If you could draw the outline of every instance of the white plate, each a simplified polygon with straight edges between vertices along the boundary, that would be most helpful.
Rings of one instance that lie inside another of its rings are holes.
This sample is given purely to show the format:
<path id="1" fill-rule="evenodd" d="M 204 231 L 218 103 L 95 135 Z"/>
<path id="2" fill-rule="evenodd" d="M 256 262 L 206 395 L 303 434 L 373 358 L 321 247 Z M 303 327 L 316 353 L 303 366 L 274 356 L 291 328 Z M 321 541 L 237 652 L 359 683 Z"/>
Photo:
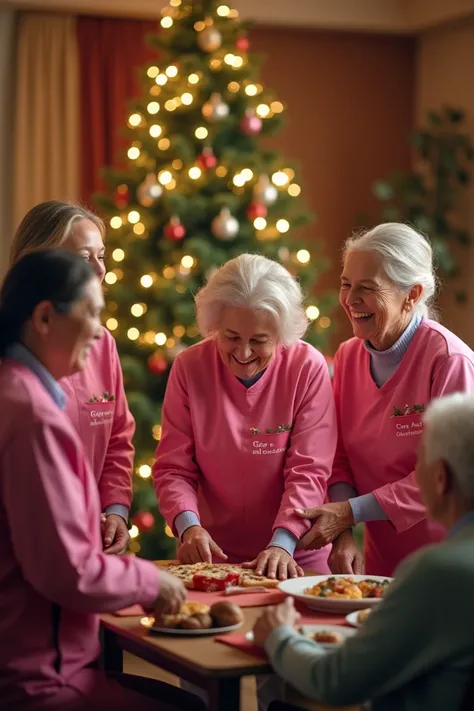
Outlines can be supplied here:
<path id="1" fill-rule="evenodd" d="M 195 637 L 222 634 L 238 630 L 242 625 L 244 623 L 240 623 L 230 626 L 218 628 L 214 627 L 213 628 L 193 630 L 179 629 L 161 628 L 154 625 L 154 617 L 142 617 L 139 623 L 153 633 L 166 635 L 179 636 L 190 636 Z"/>
<path id="2" fill-rule="evenodd" d="M 357 630 L 341 626 L 317 624 L 319 625 L 302 625 L 299 629 L 304 636 L 312 639 L 315 633 L 324 631 L 337 633 L 338 635 L 342 636 L 344 641 L 355 634 Z M 342 643 L 318 643 L 322 647 L 329 650 L 337 648 Z"/>
<path id="3" fill-rule="evenodd" d="M 360 608 L 357 610 L 352 612 L 347 615 L 346 616 L 346 621 L 352 626 L 357 628 L 361 627 L 363 623 L 359 622 L 358 619 L 358 614 L 361 610 Z"/>
<path id="4" fill-rule="evenodd" d="M 312 576 L 289 579 L 279 583 L 278 588 L 287 595 L 301 601 L 308 607 L 317 611 L 328 612 L 336 614 L 343 614 L 361 609 L 378 605 L 383 598 L 347 599 L 320 598 L 306 594 L 304 591 L 324 581 L 329 577 L 342 578 L 349 578 L 355 582 L 360 582 L 364 580 L 373 580 L 379 582 L 386 580 L 392 581 L 392 578 L 381 576 L 355 575 L 325 575 L 323 576 Z"/>

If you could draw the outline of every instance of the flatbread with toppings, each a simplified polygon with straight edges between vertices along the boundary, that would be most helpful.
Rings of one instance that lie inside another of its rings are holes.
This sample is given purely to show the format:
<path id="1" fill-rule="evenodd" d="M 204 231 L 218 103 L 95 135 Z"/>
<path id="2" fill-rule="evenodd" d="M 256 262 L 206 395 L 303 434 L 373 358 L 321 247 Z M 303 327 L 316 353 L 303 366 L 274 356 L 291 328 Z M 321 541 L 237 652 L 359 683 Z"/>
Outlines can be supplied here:
<path id="1" fill-rule="evenodd" d="M 278 580 L 256 575 L 254 571 L 242 568 L 241 566 L 228 564 L 213 564 L 201 562 L 193 564 L 171 564 L 163 567 L 166 571 L 181 579 L 187 589 L 212 592 L 222 591 L 231 586 L 244 587 L 258 587 L 275 588 L 278 584 Z"/>

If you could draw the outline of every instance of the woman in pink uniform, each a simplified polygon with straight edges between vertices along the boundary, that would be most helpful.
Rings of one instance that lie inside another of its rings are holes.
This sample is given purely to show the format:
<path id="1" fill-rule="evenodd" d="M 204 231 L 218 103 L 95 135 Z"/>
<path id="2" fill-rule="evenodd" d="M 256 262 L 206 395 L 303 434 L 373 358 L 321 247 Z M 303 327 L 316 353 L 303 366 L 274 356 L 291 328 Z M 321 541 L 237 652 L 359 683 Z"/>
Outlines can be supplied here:
<path id="1" fill-rule="evenodd" d="M 351 525 L 365 521 L 365 569 L 370 574 L 391 575 L 400 561 L 423 545 L 441 540 L 444 534 L 441 528 L 428 520 L 414 476 L 416 454 L 423 428 L 422 413 L 432 399 L 449 393 L 474 391 L 474 354 L 466 344 L 432 318 L 432 305 L 436 290 L 432 250 L 427 240 L 408 225 L 388 222 L 346 242 L 340 292 L 340 302 L 352 324 L 354 337 L 340 346 L 334 361 L 334 389 L 339 428 L 339 441 L 329 488 L 330 503 L 311 511 L 300 512 L 300 516 L 314 520 L 312 528 L 299 543 L 302 547 L 317 548 L 334 540 L 330 563 L 333 572 L 360 572 L 362 565 L 360 553 L 352 538 Z"/>
<path id="2" fill-rule="evenodd" d="M 23 257 L 8 273 L 0 293 L 0 485 L 0 711 L 130 711 L 164 711 L 202 708 L 199 699 L 167 685 L 123 675 L 111 680 L 97 669 L 99 614 L 138 603 L 149 609 L 178 611 L 185 598 L 185 590 L 180 580 L 158 570 L 152 563 L 134 557 L 108 556 L 103 553 L 100 529 L 100 506 L 96 483 L 89 466 L 80 437 L 63 410 L 66 396 L 58 381 L 84 369 L 95 342 L 104 337 L 100 322 L 103 298 L 99 280 L 84 260 L 63 250 L 48 250 Z"/>
<path id="3" fill-rule="evenodd" d="M 134 453 L 132 442 L 135 425 L 126 401 L 120 364 L 115 342 L 109 331 L 103 328 L 103 337 L 93 344 L 85 369 L 64 380 L 61 385 L 67 396 L 66 410 L 81 438 L 98 484 L 102 511 L 107 518 L 103 531 L 104 550 L 108 553 L 123 553 L 129 541 L 127 522 L 132 496 L 131 478 Z M 92 267 L 102 282 L 105 274 L 103 237 L 105 231 L 103 222 L 94 214 L 81 206 L 57 201 L 49 201 L 40 204 L 31 209 L 23 219 L 15 235 L 11 249 L 10 262 L 14 263 L 23 255 L 40 249 L 60 247 L 83 257 Z"/>
<path id="4" fill-rule="evenodd" d="M 282 579 L 302 574 L 301 566 L 327 573 L 327 548 L 294 556 L 295 546 L 310 524 L 297 515 L 294 509 L 320 505 L 324 502 L 336 444 L 335 413 L 328 368 L 322 355 L 302 339 L 307 327 L 300 286 L 280 264 L 258 255 L 243 254 L 219 268 L 196 297 L 197 321 L 204 340 L 182 352 L 174 361 L 163 404 L 162 433 L 153 473 L 160 510 L 180 540 L 179 557 L 182 562 L 215 561 L 245 562 L 259 573 Z"/>

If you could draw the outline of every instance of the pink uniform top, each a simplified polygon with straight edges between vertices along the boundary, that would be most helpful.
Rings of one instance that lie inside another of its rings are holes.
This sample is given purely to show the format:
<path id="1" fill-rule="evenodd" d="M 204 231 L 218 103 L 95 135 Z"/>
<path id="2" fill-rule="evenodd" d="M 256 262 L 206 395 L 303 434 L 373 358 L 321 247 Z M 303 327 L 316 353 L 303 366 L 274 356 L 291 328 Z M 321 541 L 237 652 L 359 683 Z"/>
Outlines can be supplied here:
<path id="1" fill-rule="evenodd" d="M 96 482 L 90 470 L 77 432 L 34 373 L 24 365 L 8 358 L 0 366 L 0 560 L 0 709 L 19 709 L 29 700 L 55 694 L 65 684 L 81 687 L 81 672 L 98 657 L 99 650 L 97 613 L 113 611 L 135 603 L 151 606 L 157 598 L 160 576 L 152 563 L 133 557 L 109 556 L 103 553 L 100 528 L 100 506 Z"/>
<path id="2" fill-rule="evenodd" d="M 104 329 L 102 338 L 94 343 L 89 355 L 86 367 L 83 371 L 61 380 L 60 384 L 67 397 L 66 411 L 78 432 L 98 484 L 102 510 L 115 503 L 130 508 L 132 496 L 131 476 L 134 454 L 132 439 L 135 428 L 134 420 L 129 410 L 125 395 L 121 368 L 115 341 L 108 330 Z"/>
<path id="3" fill-rule="evenodd" d="M 267 547 L 275 528 L 284 528 L 300 538 L 310 525 L 296 515 L 293 509 L 317 506 L 324 502 L 336 444 L 335 412 L 328 369 L 323 356 L 310 345 L 301 341 L 290 348 L 278 350 L 263 376 L 247 389 L 222 362 L 214 340 L 207 339 L 181 353 L 174 362 L 168 383 L 163 407 L 162 436 L 154 468 L 154 480 L 161 511 L 171 527 L 182 511 L 193 512 L 200 517 L 202 525 L 234 563 L 250 560 Z M 325 571 L 328 551 L 324 550 L 296 555 L 303 564 Z"/>
<path id="4" fill-rule="evenodd" d="M 335 356 L 334 390 L 339 427 L 339 439 L 330 485 L 340 482 L 346 482 L 354 486 L 359 495 L 373 492 L 388 517 L 389 521 L 374 521 L 366 523 L 365 548 L 367 573 L 390 576 L 399 562 L 412 552 L 423 545 L 441 540 L 445 535 L 440 526 L 429 521 L 414 477 L 417 449 L 423 429 L 423 411 L 432 399 L 453 392 L 474 392 L 474 353 L 458 338 L 447 329 L 430 320 L 422 320 L 398 368 L 382 387 L 377 387 L 370 373 L 370 355 L 360 339 L 352 338 L 340 346 Z"/>

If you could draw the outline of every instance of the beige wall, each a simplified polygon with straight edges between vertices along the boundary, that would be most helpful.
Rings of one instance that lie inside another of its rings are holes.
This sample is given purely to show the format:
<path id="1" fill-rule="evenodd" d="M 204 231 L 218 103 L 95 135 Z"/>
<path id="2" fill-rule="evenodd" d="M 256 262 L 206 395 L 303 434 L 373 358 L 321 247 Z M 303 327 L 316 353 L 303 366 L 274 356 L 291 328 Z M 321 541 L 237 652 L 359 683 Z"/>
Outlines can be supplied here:
<path id="1" fill-rule="evenodd" d="M 11 224 L 11 218 L 12 154 L 11 150 L 12 144 L 14 65 L 14 12 L 7 9 L 0 9 L 0 149 L 0 278 L 2 277 L 7 261 L 10 242 Z"/>
<path id="2" fill-rule="evenodd" d="M 438 107 L 445 103 L 465 109 L 467 117 L 467 129 L 474 144 L 474 20 L 470 20 L 459 26 L 441 28 L 421 34 L 417 67 L 417 119 L 421 120 L 426 109 Z M 459 255 L 462 266 L 462 276 L 457 280 L 446 282 L 441 300 L 443 322 L 472 347 L 474 346 L 474 242 L 468 250 L 460 250 Z M 474 164 L 472 170 L 472 183 L 459 211 L 459 219 L 470 232 L 474 239 Z M 465 288 L 468 294 L 468 303 L 461 305 L 454 303 L 454 294 L 459 287 Z"/>

